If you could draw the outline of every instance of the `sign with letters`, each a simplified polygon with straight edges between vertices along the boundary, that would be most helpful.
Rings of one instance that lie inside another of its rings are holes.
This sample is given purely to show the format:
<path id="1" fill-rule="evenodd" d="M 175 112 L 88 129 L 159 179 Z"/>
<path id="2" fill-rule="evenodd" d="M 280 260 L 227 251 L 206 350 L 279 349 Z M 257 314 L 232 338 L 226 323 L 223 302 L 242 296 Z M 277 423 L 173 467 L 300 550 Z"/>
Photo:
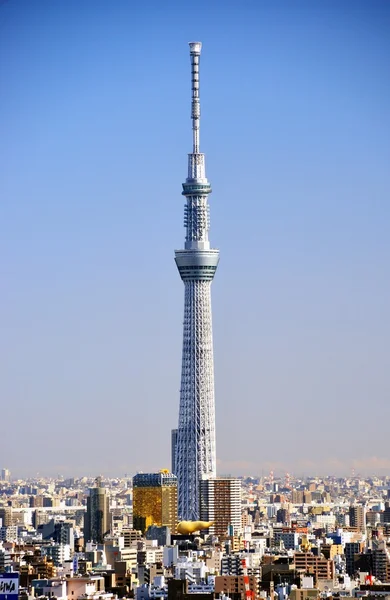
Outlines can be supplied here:
<path id="1" fill-rule="evenodd" d="M 11 573 L 0 573 L 0 600 L 18 600 L 19 582 L 19 573 L 9 572 Z"/>

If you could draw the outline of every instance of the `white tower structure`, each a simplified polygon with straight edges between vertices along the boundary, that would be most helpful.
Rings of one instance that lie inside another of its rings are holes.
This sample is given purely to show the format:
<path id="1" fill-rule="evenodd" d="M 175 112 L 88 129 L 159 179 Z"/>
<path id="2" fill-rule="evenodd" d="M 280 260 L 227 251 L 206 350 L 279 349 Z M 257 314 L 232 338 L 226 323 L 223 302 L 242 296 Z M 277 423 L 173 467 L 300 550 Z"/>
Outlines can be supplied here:
<path id="1" fill-rule="evenodd" d="M 183 186 L 183 194 L 186 199 L 184 218 L 184 225 L 186 229 L 185 249 L 175 251 L 175 260 L 181 277 L 185 286 L 182 362 L 179 417 L 176 446 L 175 472 L 178 478 L 178 513 L 180 519 L 191 520 L 199 519 L 200 480 L 216 477 L 215 419 L 213 349 L 211 301 L 211 285 L 219 260 L 219 250 L 211 249 L 208 237 L 209 225 L 209 215 L 208 196 L 211 192 L 211 187 L 206 177 L 204 154 L 200 153 L 199 143 L 200 123 L 199 66 L 202 44 L 198 42 L 191 42 L 190 47 L 192 82 L 192 102 L 191 109 L 193 144 L 192 153 L 188 155 L 188 176 Z"/>

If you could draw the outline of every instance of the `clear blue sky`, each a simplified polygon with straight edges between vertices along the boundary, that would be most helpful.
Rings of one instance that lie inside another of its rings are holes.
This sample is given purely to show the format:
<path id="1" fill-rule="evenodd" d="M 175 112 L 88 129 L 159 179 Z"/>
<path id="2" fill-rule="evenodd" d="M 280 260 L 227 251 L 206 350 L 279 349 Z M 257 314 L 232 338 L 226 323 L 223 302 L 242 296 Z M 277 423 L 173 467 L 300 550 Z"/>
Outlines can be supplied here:
<path id="1" fill-rule="evenodd" d="M 384 0 L 261 0 L 190 2 L 118 0 L 3 0 L 0 5 L 1 300 L 1 398 L 2 408 L 1 463 L 15 474 L 121 474 L 170 466 L 170 429 L 176 426 L 179 401 L 182 320 L 184 291 L 172 256 L 184 243 L 182 183 L 186 176 L 186 154 L 191 150 L 189 41 L 202 40 L 201 79 L 201 146 L 207 157 L 207 171 L 211 184 L 211 241 L 222 253 L 213 288 L 218 463 L 220 473 L 260 474 L 272 468 L 277 472 L 310 473 L 389 472 L 390 326 L 390 78 L 390 4 Z"/>

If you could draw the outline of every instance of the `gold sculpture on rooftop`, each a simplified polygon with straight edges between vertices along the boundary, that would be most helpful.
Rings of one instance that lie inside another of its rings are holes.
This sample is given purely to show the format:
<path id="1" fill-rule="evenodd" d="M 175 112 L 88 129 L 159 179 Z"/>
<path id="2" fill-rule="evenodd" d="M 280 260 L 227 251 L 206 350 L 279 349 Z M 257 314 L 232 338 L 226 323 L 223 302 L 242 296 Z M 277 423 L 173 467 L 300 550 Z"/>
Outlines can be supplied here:
<path id="1" fill-rule="evenodd" d="M 177 528 L 178 533 L 185 535 L 191 534 L 201 530 L 210 528 L 214 523 L 214 521 L 207 522 L 205 521 L 182 521 L 178 523 Z"/>

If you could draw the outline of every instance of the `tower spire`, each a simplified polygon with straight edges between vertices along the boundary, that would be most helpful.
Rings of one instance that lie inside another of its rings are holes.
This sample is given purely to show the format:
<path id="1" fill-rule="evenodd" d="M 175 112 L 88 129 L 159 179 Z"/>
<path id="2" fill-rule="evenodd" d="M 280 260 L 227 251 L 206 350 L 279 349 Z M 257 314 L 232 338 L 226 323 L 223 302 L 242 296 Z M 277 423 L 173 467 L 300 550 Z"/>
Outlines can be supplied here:
<path id="1" fill-rule="evenodd" d="M 199 85 L 199 67 L 201 50 L 202 46 L 201 42 L 189 42 L 190 49 L 191 65 L 191 87 L 192 91 L 191 114 L 192 121 L 193 143 L 193 154 L 198 154 L 200 141 L 199 137 L 200 129 L 200 108 Z"/>

